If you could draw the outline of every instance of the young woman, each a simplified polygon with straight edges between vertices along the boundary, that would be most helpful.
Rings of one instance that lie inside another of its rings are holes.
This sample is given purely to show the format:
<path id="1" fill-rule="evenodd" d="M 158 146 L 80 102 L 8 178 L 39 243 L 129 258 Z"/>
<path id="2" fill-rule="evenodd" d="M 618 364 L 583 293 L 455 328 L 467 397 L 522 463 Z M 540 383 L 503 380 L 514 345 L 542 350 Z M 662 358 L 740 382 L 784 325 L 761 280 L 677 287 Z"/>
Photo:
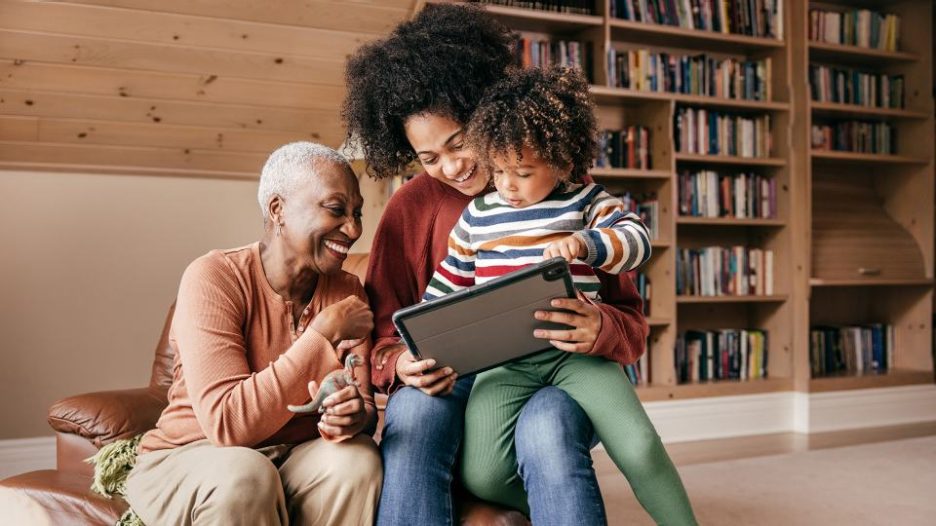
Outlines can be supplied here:
<path id="1" fill-rule="evenodd" d="M 404 185 L 388 202 L 372 248 L 366 287 L 375 315 L 375 344 L 372 359 L 373 384 L 390 395 L 380 452 L 384 462 L 384 484 L 378 509 L 378 525 L 404 524 L 417 517 L 426 524 L 453 524 L 451 481 L 463 430 L 464 411 L 473 378 L 460 379 L 445 369 L 429 372 L 435 364 L 430 361 L 415 361 L 398 339 L 390 319 L 393 311 L 419 302 L 438 263 L 445 257 L 448 234 L 469 201 L 486 189 L 490 177 L 465 145 L 465 126 L 486 89 L 502 78 L 511 62 L 511 32 L 478 9 L 463 6 L 428 4 L 414 20 L 401 24 L 387 38 L 365 45 L 349 61 L 346 75 L 348 92 L 343 113 L 350 135 L 361 142 L 372 175 L 382 179 L 402 172 L 417 160 L 425 171 Z M 537 524 L 604 524 L 607 519 L 588 451 L 597 441 L 588 417 L 570 397 L 556 387 L 545 387 L 532 396 L 520 412 L 514 442 L 492 455 L 489 486 L 501 485 L 505 491 L 527 493 L 531 516 Z M 647 330 L 638 293 L 627 275 L 613 276 L 598 272 L 604 303 L 594 304 L 577 299 L 564 301 L 562 307 L 575 313 L 565 321 L 576 329 L 561 339 L 587 348 L 587 353 L 623 364 L 634 362 L 643 351 Z M 559 339 L 559 334 L 546 330 L 544 340 Z"/>

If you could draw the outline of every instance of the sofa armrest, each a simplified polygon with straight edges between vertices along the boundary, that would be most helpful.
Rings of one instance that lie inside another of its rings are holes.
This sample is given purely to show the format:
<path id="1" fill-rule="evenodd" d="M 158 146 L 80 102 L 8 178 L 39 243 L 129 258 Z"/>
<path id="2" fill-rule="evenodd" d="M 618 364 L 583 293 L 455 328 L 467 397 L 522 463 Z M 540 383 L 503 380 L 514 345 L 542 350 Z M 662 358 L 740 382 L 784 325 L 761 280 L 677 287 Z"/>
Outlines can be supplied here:
<path id="1" fill-rule="evenodd" d="M 69 397 L 55 403 L 49 410 L 48 421 L 51 427 L 58 432 L 78 435 L 90 441 L 99 448 L 114 440 L 131 437 L 155 427 L 156 422 L 167 403 L 166 392 L 160 389 L 148 388 L 96 392 Z"/>

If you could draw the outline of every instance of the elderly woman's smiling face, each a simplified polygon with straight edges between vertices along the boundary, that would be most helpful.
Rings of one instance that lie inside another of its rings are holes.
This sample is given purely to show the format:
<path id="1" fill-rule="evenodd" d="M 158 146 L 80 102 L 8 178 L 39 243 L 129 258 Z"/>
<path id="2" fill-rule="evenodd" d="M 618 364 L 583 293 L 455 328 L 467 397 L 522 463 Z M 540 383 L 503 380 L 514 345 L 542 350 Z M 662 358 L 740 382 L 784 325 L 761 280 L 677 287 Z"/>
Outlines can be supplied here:
<path id="1" fill-rule="evenodd" d="M 362 233 L 361 213 L 363 202 L 356 177 L 347 167 L 325 160 L 318 160 L 317 175 L 310 184 L 303 185 L 292 193 L 288 199 L 283 199 L 280 211 L 283 241 L 291 254 L 301 266 L 322 274 L 330 274 L 340 270 L 350 248 Z"/>

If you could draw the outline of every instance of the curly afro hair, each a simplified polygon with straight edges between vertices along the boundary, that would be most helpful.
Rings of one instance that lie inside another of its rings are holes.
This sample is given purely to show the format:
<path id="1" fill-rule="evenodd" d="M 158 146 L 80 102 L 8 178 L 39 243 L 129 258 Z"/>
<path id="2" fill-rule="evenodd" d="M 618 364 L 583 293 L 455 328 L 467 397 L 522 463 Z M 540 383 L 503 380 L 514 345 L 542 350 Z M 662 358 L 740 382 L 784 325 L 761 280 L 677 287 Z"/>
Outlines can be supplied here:
<path id="1" fill-rule="evenodd" d="M 362 46 L 348 61 L 346 71 L 347 95 L 342 108 L 342 117 L 347 127 L 348 137 L 360 140 L 370 176 L 378 179 L 399 174 L 417 158 L 406 137 L 403 124 L 408 117 L 425 113 L 444 115 L 460 123 L 467 123 L 487 87 L 504 77 L 506 69 L 512 62 L 515 37 L 507 28 L 475 5 L 429 4 L 412 20 L 401 24 L 386 38 Z"/>
<path id="2" fill-rule="evenodd" d="M 519 155 L 524 147 L 530 147 L 540 159 L 552 166 L 569 170 L 570 179 L 577 183 L 585 176 L 597 153 L 597 123 L 586 80 L 579 70 L 560 67 L 513 70 L 508 76 L 490 88 L 476 110 L 468 126 L 467 143 L 478 152 L 479 160 L 489 165 L 493 156 Z"/>

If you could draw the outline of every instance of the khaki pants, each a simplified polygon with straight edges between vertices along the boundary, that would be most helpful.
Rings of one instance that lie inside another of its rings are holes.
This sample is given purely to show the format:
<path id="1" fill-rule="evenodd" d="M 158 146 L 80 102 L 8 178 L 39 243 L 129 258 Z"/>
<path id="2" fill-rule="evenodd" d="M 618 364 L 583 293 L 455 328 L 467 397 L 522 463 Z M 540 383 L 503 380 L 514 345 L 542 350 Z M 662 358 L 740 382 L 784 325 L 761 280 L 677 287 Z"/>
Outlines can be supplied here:
<path id="1" fill-rule="evenodd" d="M 147 526 L 204 524 L 273 526 L 298 525 L 372 525 L 381 487 L 382 471 L 380 455 L 371 437 L 359 435 L 340 444 L 318 439 L 295 446 L 275 446 L 259 450 L 243 447 L 216 447 L 202 440 L 174 449 L 155 451 L 140 456 L 127 481 L 127 501 Z"/>

